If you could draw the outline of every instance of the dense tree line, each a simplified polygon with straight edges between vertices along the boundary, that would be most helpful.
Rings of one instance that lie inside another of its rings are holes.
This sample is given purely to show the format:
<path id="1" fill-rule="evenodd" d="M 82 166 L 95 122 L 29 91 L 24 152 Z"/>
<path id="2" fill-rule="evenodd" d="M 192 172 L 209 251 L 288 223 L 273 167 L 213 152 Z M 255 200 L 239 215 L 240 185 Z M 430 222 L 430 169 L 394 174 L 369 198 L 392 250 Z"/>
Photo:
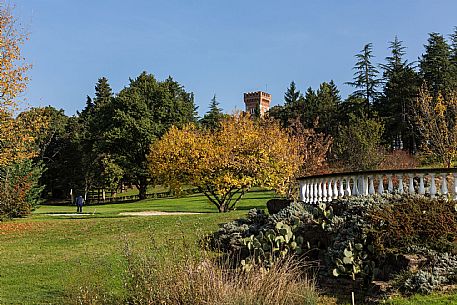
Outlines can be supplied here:
<path id="1" fill-rule="evenodd" d="M 412 153 L 431 151 L 428 135 L 424 134 L 424 122 L 417 116 L 421 106 L 417 102 L 421 87 L 425 86 L 428 94 L 435 100 L 440 97 L 445 101 L 451 100 L 456 89 L 457 79 L 457 30 L 447 41 L 443 35 L 435 33 L 430 34 L 423 54 L 416 63 L 410 63 L 405 59 L 406 49 L 402 41 L 396 37 L 389 44 L 390 55 L 380 64 L 374 63 L 373 44 L 367 43 L 356 57 L 353 80 L 346 83 L 354 88 L 354 92 L 344 99 L 333 81 L 324 82 L 315 90 L 310 87 L 302 94 L 295 82 L 291 82 L 284 95 L 284 104 L 270 108 L 269 116 L 278 121 L 282 128 L 308 130 L 333 138 L 333 144 L 327 156 L 328 160 L 336 166 L 355 170 L 373 169 L 379 166 L 386 151 L 403 149 Z M 51 107 L 44 108 L 51 122 L 46 136 L 42 136 L 39 159 L 48 167 L 41 179 L 46 191 L 56 197 L 66 197 L 72 189 L 83 193 L 93 189 L 101 189 L 115 193 L 123 182 L 139 188 L 140 198 L 145 198 L 147 185 L 155 182 L 148 165 L 151 144 L 162 137 L 173 126 L 184 126 L 188 123 L 195 123 L 207 132 L 216 132 L 227 115 L 223 111 L 215 95 L 210 103 L 208 112 L 198 121 L 192 92 L 186 92 L 182 86 L 170 77 L 163 81 L 156 80 L 153 75 L 143 72 L 118 93 L 114 94 L 106 78 L 100 78 L 95 87 L 95 97 L 87 97 L 85 108 L 74 117 L 69 117 Z M 454 108 L 448 107 L 446 117 L 456 117 L 451 114 Z"/>
<path id="2" fill-rule="evenodd" d="M 145 198 L 147 186 L 151 181 L 146 158 L 150 152 L 150 145 L 159 138 L 172 126 L 179 126 L 196 121 L 196 109 L 192 93 L 186 92 L 182 86 L 170 77 L 163 81 L 156 80 L 153 75 L 143 72 L 116 95 L 112 91 L 107 79 L 103 77 L 99 79 L 95 87 L 95 98 L 87 97 L 85 108 L 74 117 L 66 117 L 61 111 L 53 110 L 51 126 L 55 126 L 54 130 L 49 130 L 49 144 L 44 149 L 42 157 L 48 169 L 41 182 L 54 197 L 67 197 L 70 191 L 84 193 L 96 188 L 116 192 L 122 182 L 138 187 L 140 198 Z"/>
<path id="3" fill-rule="evenodd" d="M 354 87 L 353 93 L 343 100 L 334 81 L 322 82 L 316 90 L 310 87 L 302 93 L 293 80 L 285 92 L 283 105 L 270 108 L 269 116 L 296 139 L 303 138 L 303 143 L 312 143 L 319 148 L 318 168 L 322 170 L 323 152 L 327 152 L 327 161 L 335 167 L 356 170 L 372 169 L 379 166 L 387 150 L 405 150 L 411 153 L 425 153 L 450 166 L 457 153 L 457 122 L 457 29 L 448 39 L 437 33 L 430 33 L 424 52 L 417 62 L 410 63 L 405 59 L 406 47 L 396 36 L 389 45 L 390 54 L 380 65 L 374 62 L 372 43 L 366 44 L 356 58 L 353 79 L 346 84 Z M 30 109 L 14 117 L 9 110 L 13 105 L 9 99 L 3 102 L 2 160 L 18 160 L 3 165 L 2 170 L 20 177 L 40 177 L 40 186 L 29 190 L 35 194 L 44 188 L 43 194 L 58 198 L 67 198 L 72 194 L 87 194 L 90 190 L 98 189 L 115 194 L 123 184 L 137 186 L 141 198 L 145 198 L 148 184 L 160 183 L 151 166 L 151 147 L 174 126 L 178 129 L 193 123 L 199 134 L 217 134 L 230 116 L 224 113 L 215 95 L 210 103 L 208 112 L 198 121 L 193 95 L 171 77 L 159 82 L 152 74 L 143 72 L 118 93 L 114 93 L 107 79 L 103 77 L 96 83 L 94 97 L 87 97 L 85 107 L 71 118 L 53 107 Z M 307 175 L 318 170 L 306 156 L 310 155 L 310 147 L 302 148 L 306 150 L 302 157 L 307 165 Z M 18 78 L 17 93 L 25 88 Z M 4 195 L 12 194 L 5 184 Z M 9 148 L 9 142 L 17 143 Z"/>
<path id="4" fill-rule="evenodd" d="M 303 95 L 292 80 L 284 95 L 284 105 L 276 106 L 270 109 L 269 115 L 279 121 L 283 127 L 288 127 L 298 119 L 304 126 L 311 127 L 334 138 L 334 143 L 329 158 L 338 164 L 353 170 L 375 168 L 382 162 L 382 151 L 405 150 L 412 154 L 431 152 L 430 156 L 437 157 L 440 153 L 430 148 L 440 143 L 429 141 L 431 129 L 421 119 L 423 103 L 416 103 L 420 97 L 420 88 L 424 86 L 431 98 L 435 108 L 439 98 L 446 101 L 448 125 L 452 125 L 456 110 L 453 104 L 457 87 L 457 27 L 448 39 L 438 33 L 430 33 L 424 52 L 416 62 L 410 63 L 405 59 L 406 49 L 402 41 L 395 37 L 389 44 L 390 55 L 380 64 L 374 63 L 373 45 L 368 42 L 356 56 L 353 80 L 346 83 L 355 89 L 344 101 L 333 81 L 322 83 L 316 91 L 309 87 Z M 445 162 L 449 167 L 451 162 Z"/>

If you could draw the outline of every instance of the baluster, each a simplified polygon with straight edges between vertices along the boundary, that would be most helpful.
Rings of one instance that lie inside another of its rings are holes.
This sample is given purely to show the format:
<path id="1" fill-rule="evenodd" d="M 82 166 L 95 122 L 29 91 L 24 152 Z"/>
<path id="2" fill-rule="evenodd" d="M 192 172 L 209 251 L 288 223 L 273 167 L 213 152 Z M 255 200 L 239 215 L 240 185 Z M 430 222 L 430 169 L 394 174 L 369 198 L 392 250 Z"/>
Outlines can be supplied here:
<path id="1" fill-rule="evenodd" d="M 333 186 L 333 195 L 332 199 L 337 199 L 338 197 L 338 190 L 337 183 L 338 181 L 341 185 L 341 179 L 335 178 Z"/>
<path id="2" fill-rule="evenodd" d="M 368 192 L 371 196 L 372 195 L 375 193 L 374 182 L 374 176 L 370 175 L 372 176 L 367 177 L 369 178 L 369 188 Z"/>
<path id="3" fill-rule="evenodd" d="M 322 194 L 323 196 L 322 187 L 322 179 L 320 179 L 318 183 L 318 199 L 317 197 L 318 201 L 316 202 L 322 202 Z"/>
<path id="4" fill-rule="evenodd" d="M 408 192 L 409 194 L 413 194 L 415 193 L 414 184 L 414 174 L 410 173 L 408 174 L 409 180 L 409 185 Z"/>
<path id="5" fill-rule="evenodd" d="M 351 195 L 350 178 L 351 177 L 345 177 L 346 185 L 346 189 L 345 193 L 343 190 L 343 195 L 341 196 L 346 196 L 350 197 Z M 341 186 L 342 188 L 342 185 Z"/>
<path id="6" fill-rule="evenodd" d="M 314 202 L 314 180 L 312 180 L 310 181 L 309 196 L 309 203 L 313 204 Z"/>
<path id="7" fill-rule="evenodd" d="M 457 200 L 457 173 L 453 173 L 454 183 L 453 192 L 454 194 L 453 199 L 456 200 Z"/>
<path id="8" fill-rule="evenodd" d="M 434 198 L 436 194 L 437 191 L 436 186 L 435 179 L 435 175 L 434 173 L 430 173 L 431 178 L 430 193 L 431 198 Z"/>
<path id="9" fill-rule="evenodd" d="M 308 186 L 309 186 L 308 189 L 308 199 L 307 203 L 311 203 L 310 204 L 312 203 L 313 191 L 313 183 L 312 185 L 313 181 L 311 180 L 310 179 Z"/>
<path id="10" fill-rule="evenodd" d="M 352 195 L 354 196 L 358 196 L 358 191 L 357 186 L 358 180 L 359 179 L 355 180 L 355 176 L 352 176 L 351 178 L 353 182 L 352 191 Z"/>
<path id="11" fill-rule="evenodd" d="M 418 174 L 419 178 L 419 188 L 418 193 L 422 195 L 426 194 L 425 193 L 424 176 L 424 174 Z"/>
<path id="12" fill-rule="evenodd" d="M 314 183 L 314 199 L 313 203 L 316 204 L 318 201 L 318 180 L 316 179 Z"/>
<path id="13" fill-rule="evenodd" d="M 378 194 L 383 194 L 384 192 L 383 177 L 383 175 L 378 175 L 378 181 L 379 179 L 378 188 Z"/>
<path id="14" fill-rule="evenodd" d="M 323 189 L 322 200 L 323 202 L 327 202 L 328 200 L 328 196 L 327 181 L 328 180 L 324 179 L 322 185 L 323 185 Z"/>
<path id="15" fill-rule="evenodd" d="M 388 179 L 388 193 L 393 193 L 393 187 L 392 174 L 388 174 L 386 175 Z"/>
<path id="16" fill-rule="evenodd" d="M 328 194 L 327 201 L 330 202 L 331 202 L 333 198 L 333 188 L 332 183 L 333 179 L 329 179 L 328 182 L 328 191 L 327 196 Z"/>
<path id="17" fill-rule="evenodd" d="M 309 195 L 309 181 L 307 180 L 305 184 L 304 191 L 304 200 L 302 200 L 306 203 L 307 203 L 309 198 L 308 199 Z"/>
<path id="18" fill-rule="evenodd" d="M 447 179 L 447 173 L 443 173 L 442 175 L 441 192 L 442 195 L 446 195 L 448 194 Z"/>
<path id="19" fill-rule="evenodd" d="M 368 177 L 367 175 L 363 175 L 362 178 L 363 194 L 363 196 L 367 196 L 369 193 L 368 188 L 369 190 L 369 186 Z"/>
<path id="20" fill-rule="evenodd" d="M 364 193 L 364 181 L 363 176 L 357 176 L 357 192 L 358 194 L 356 195 L 363 195 Z"/>
<path id="21" fill-rule="evenodd" d="M 300 190 L 299 194 L 300 200 L 301 201 L 305 202 L 306 192 L 306 182 L 304 181 L 300 181 Z"/>
<path id="22" fill-rule="evenodd" d="M 404 193 L 403 180 L 403 173 L 400 173 L 398 176 L 399 184 L 398 189 L 398 193 L 402 194 Z"/>

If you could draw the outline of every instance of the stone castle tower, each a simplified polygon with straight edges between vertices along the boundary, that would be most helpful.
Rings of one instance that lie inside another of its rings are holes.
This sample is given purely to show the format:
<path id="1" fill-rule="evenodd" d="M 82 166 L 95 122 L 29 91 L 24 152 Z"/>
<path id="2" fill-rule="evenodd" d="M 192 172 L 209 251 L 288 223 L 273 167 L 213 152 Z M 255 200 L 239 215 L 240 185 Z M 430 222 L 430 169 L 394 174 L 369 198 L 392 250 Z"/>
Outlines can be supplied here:
<path id="1" fill-rule="evenodd" d="M 258 92 L 252 92 L 244 93 L 244 101 L 246 109 L 246 112 L 252 115 L 255 115 L 257 110 L 258 112 L 259 110 L 260 116 L 262 116 L 269 110 L 271 101 L 271 95 L 267 93 L 260 91 L 256 91 Z"/>

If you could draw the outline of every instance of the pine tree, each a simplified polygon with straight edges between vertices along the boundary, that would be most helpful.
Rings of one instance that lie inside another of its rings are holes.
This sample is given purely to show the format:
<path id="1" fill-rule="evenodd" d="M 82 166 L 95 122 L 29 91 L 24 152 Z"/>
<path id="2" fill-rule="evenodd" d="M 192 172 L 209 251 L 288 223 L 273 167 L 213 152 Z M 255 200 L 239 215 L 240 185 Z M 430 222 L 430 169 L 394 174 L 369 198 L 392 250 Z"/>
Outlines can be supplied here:
<path id="1" fill-rule="evenodd" d="M 296 85 L 294 81 L 292 81 L 289 87 L 285 93 L 284 98 L 286 107 L 288 105 L 293 105 L 297 103 L 301 95 L 301 93 L 300 91 L 296 89 Z"/>
<path id="2" fill-rule="evenodd" d="M 310 87 L 309 87 L 306 92 L 303 101 L 304 107 L 303 105 L 303 110 L 301 110 L 301 114 L 299 115 L 302 125 L 307 128 L 314 128 L 318 120 L 317 108 L 318 106 L 317 96 L 314 90 Z"/>
<path id="3" fill-rule="evenodd" d="M 430 33 L 427 46 L 425 44 L 425 52 L 420 60 L 420 73 L 433 97 L 437 97 L 439 93 L 440 93 L 446 96 L 449 91 L 452 90 L 456 83 L 456 67 L 451 62 L 451 49 L 443 36 L 437 33 Z"/>
<path id="4" fill-rule="evenodd" d="M 108 82 L 107 78 L 103 77 L 98 80 L 98 81 L 95 87 L 95 93 L 94 104 L 97 106 L 102 104 L 109 103 L 110 99 L 113 97 L 113 93 L 111 88 Z"/>
<path id="5" fill-rule="evenodd" d="M 78 119 L 81 130 L 81 134 L 78 145 L 81 149 L 80 155 L 84 180 L 84 191 L 86 193 L 90 189 L 95 187 L 100 188 L 105 188 L 103 178 L 103 165 L 102 160 L 111 153 L 107 146 L 104 134 L 111 127 L 110 124 L 114 114 L 111 110 L 114 95 L 107 79 L 104 77 L 99 78 L 95 86 L 95 97 L 92 99 L 88 96 L 85 109 L 79 114 Z"/>
<path id="6" fill-rule="evenodd" d="M 372 63 L 372 44 L 368 42 L 364 47 L 360 54 L 356 54 L 357 61 L 354 67 L 355 72 L 353 82 L 346 82 L 357 89 L 352 93 L 352 96 L 357 97 L 364 98 L 366 105 L 366 109 L 369 110 L 369 105 L 375 101 L 379 96 L 378 88 L 381 83 L 381 81 L 378 77 L 379 72 L 376 68 Z"/>
<path id="7" fill-rule="evenodd" d="M 269 109 L 268 115 L 272 118 L 280 122 L 281 126 L 284 128 L 289 128 L 291 124 L 295 124 L 298 119 L 303 125 L 306 120 L 305 109 L 305 99 L 300 91 L 297 89 L 294 81 L 292 81 L 286 91 L 284 95 L 284 99 L 285 103 L 284 106 L 278 105 L 273 107 Z"/>
<path id="8" fill-rule="evenodd" d="M 316 115 L 319 119 L 317 129 L 317 131 L 321 132 L 335 136 L 337 132 L 338 118 L 339 115 L 338 110 L 340 106 L 341 102 L 341 98 L 339 94 L 339 91 L 333 81 L 328 82 L 330 83 L 324 82 L 322 83 L 319 88 L 316 92 L 316 97 L 317 101 L 316 106 Z"/>
<path id="9" fill-rule="evenodd" d="M 219 103 L 216 98 L 216 97 L 215 93 L 213 97 L 211 100 L 208 111 L 200 121 L 203 127 L 204 127 L 211 130 L 215 130 L 219 128 L 220 124 L 221 121 L 224 116 L 222 109 L 222 108 L 219 107 Z"/>
<path id="10" fill-rule="evenodd" d="M 406 148 L 411 152 L 415 152 L 417 144 L 414 134 L 414 129 L 415 123 L 412 116 L 412 109 L 419 85 L 419 80 L 417 74 L 411 64 L 404 60 L 405 48 L 396 36 L 394 41 L 390 42 L 391 55 L 386 58 L 386 63 L 380 65 L 383 70 L 383 79 L 385 84 L 382 96 L 375 105 L 375 108 L 380 117 L 385 121 L 385 127 L 383 137 L 383 142 L 390 145 L 394 148 Z"/>

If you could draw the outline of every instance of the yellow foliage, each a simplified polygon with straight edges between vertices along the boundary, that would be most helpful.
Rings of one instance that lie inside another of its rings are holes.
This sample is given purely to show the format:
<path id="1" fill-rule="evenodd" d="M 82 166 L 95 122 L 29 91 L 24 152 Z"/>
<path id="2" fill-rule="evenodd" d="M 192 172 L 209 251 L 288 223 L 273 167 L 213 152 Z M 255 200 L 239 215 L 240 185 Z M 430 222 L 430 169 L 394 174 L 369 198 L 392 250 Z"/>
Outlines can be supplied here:
<path id="1" fill-rule="evenodd" d="M 18 32 L 16 21 L 12 15 L 10 7 L 3 3 L 0 3 L 0 48 L 2 56 L 0 58 L 0 107 L 5 109 L 14 110 L 15 102 L 16 97 L 25 90 L 28 79 L 25 73 L 31 66 L 24 63 L 24 59 L 21 54 L 21 46 L 27 38 L 24 34 Z"/>
<path id="2" fill-rule="evenodd" d="M 434 98 L 428 91 L 424 84 L 419 91 L 415 106 L 415 115 L 419 130 L 422 136 L 423 150 L 427 153 L 435 156 L 441 160 L 445 166 L 450 167 L 452 162 L 457 156 L 457 91 L 449 92 L 445 97 L 440 93 Z"/>
<path id="3" fill-rule="evenodd" d="M 253 186 L 263 186 L 276 189 L 278 193 L 285 193 L 290 182 L 294 177 L 302 163 L 303 158 L 299 153 L 300 145 L 285 131 L 281 129 L 277 123 L 267 120 L 255 121 L 244 115 L 237 114 L 222 121 L 220 130 L 215 131 L 201 130 L 192 125 L 188 125 L 181 129 L 171 128 L 163 138 L 152 145 L 149 160 L 151 173 L 162 182 L 176 187 L 186 183 L 199 187 L 216 206 L 223 212 L 233 208 L 246 191 Z"/>
<path id="4" fill-rule="evenodd" d="M 21 116 L 15 117 L 15 111 L 18 110 L 18 95 L 25 90 L 28 79 L 26 73 L 30 66 L 24 63 L 24 59 L 21 54 L 21 46 L 27 37 L 18 31 L 16 21 L 12 15 L 10 7 L 3 3 L 0 3 L 0 48 L 2 56 L 0 56 L 0 166 L 10 163 L 33 157 L 37 152 L 34 143 L 36 133 L 47 126 L 47 120 L 39 115 L 33 116 Z"/>

